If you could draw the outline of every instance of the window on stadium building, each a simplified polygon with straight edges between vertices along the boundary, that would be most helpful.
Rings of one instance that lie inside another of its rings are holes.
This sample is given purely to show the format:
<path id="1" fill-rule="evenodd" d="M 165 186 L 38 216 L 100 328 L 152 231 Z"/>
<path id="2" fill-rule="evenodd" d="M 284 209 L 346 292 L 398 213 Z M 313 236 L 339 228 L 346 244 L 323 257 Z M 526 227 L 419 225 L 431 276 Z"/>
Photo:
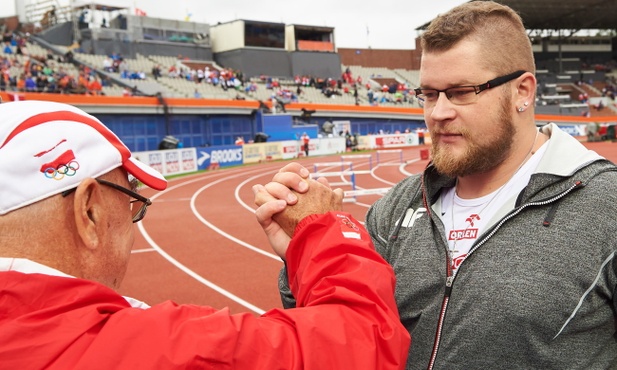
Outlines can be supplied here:
<path id="1" fill-rule="evenodd" d="M 260 47 L 279 48 L 284 49 L 285 45 L 285 32 L 284 25 L 280 24 L 274 24 L 251 22 L 246 21 L 245 24 L 245 47 Z"/>

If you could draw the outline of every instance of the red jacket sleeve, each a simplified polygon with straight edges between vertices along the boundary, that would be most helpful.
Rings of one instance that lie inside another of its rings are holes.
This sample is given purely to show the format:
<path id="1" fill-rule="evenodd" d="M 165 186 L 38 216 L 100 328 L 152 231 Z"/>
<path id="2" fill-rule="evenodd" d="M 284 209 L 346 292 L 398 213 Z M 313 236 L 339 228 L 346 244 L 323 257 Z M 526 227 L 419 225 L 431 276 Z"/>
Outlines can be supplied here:
<path id="1" fill-rule="evenodd" d="M 134 333 L 140 337 L 148 336 L 148 344 L 143 344 L 144 350 L 150 347 L 149 353 L 166 353 L 162 358 L 171 359 L 183 354 L 186 358 L 175 358 L 180 363 L 191 363 L 214 369 L 298 369 L 375 370 L 404 369 L 410 342 L 409 334 L 400 321 L 394 297 L 395 278 L 391 266 L 375 251 L 369 236 L 363 227 L 349 215 L 341 212 L 332 212 L 327 214 L 309 216 L 299 224 L 286 256 L 291 287 L 297 299 L 298 308 L 286 310 L 277 309 L 269 311 L 259 318 L 251 314 L 230 315 L 226 309 L 198 317 L 198 312 L 184 312 L 190 307 L 154 307 L 148 310 L 161 332 L 157 334 Z M 126 326 L 135 325 L 135 321 L 127 318 Z M 166 311 L 160 315 L 152 309 Z M 156 338 L 164 339 L 161 344 Z"/>
<path id="2" fill-rule="evenodd" d="M 409 335 L 400 322 L 394 297 L 395 279 L 392 269 L 375 250 L 367 232 L 351 215 L 340 212 L 331 212 L 324 215 L 311 215 L 300 222 L 287 253 L 287 268 L 291 289 L 297 301 L 297 308 L 286 311 L 289 318 L 293 320 L 304 363 L 307 369 L 391 369 L 404 368 L 410 341 Z"/>

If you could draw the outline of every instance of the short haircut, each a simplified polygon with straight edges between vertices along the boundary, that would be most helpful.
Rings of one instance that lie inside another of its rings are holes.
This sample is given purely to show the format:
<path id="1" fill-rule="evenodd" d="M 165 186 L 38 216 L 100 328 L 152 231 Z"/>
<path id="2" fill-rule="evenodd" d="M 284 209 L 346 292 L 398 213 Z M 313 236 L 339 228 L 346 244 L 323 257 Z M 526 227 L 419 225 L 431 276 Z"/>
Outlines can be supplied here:
<path id="1" fill-rule="evenodd" d="M 535 66 L 532 46 L 520 15 L 511 8 L 492 1 L 474 1 L 457 6 L 446 13 L 440 15 L 432 21 L 421 37 L 421 44 L 423 53 L 437 53 L 447 51 L 462 40 L 470 40 L 479 43 L 482 52 L 481 58 L 484 62 L 482 67 L 494 71 L 498 74 L 507 74 L 517 70 L 524 70 L 535 74 Z"/>

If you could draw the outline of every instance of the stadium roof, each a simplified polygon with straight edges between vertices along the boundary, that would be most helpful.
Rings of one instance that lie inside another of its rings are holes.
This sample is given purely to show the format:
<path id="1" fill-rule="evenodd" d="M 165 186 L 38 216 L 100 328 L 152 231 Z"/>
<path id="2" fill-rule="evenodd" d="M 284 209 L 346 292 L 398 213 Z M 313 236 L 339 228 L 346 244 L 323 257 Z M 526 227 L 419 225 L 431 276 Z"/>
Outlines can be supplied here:
<path id="1" fill-rule="evenodd" d="M 613 0 L 495 0 L 495 1 L 508 6 L 517 11 L 521 16 L 527 29 L 532 30 L 556 30 L 560 29 L 564 30 L 595 29 L 617 29 L 617 1 Z M 430 22 L 429 22 L 417 28 L 417 30 L 422 30 L 426 28 Z"/>

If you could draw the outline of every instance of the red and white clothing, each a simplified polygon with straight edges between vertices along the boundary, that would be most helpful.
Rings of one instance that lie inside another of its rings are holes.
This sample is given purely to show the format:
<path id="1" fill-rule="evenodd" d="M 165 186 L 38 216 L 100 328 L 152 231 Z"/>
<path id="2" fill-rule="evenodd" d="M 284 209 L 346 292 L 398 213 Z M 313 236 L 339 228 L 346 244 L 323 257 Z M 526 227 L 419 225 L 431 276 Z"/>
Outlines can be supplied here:
<path id="1" fill-rule="evenodd" d="M 148 308 L 98 283 L 68 276 L 51 268 L 25 260 L 5 258 L 0 260 L 0 367 L 10 369 L 157 369 L 184 368 L 254 369 L 403 369 L 405 365 L 410 340 L 407 332 L 400 322 L 394 298 L 395 280 L 392 269 L 375 251 L 365 229 L 349 215 L 341 212 L 306 217 L 298 226 L 287 253 L 288 277 L 300 309 L 274 309 L 259 317 L 249 314 L 231 315 L 228 310 L 194 305 L 179 305 L 169 301 Z"/>

